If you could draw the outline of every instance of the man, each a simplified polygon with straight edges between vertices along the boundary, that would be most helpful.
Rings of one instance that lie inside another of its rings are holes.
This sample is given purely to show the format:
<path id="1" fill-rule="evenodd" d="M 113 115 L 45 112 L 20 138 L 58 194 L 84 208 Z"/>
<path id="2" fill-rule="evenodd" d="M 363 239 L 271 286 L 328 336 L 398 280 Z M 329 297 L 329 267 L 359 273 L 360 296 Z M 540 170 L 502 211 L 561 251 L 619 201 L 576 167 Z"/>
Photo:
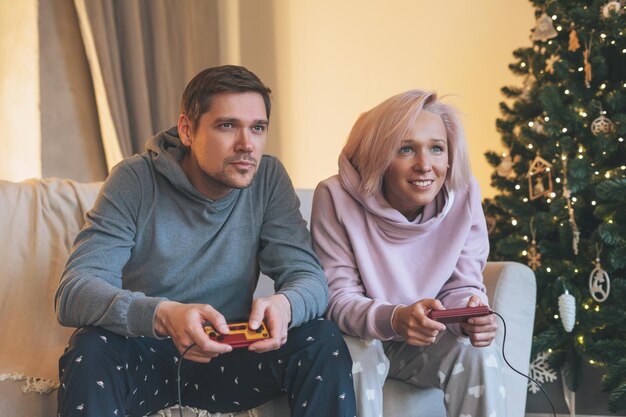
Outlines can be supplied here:
<path id="1" fill-rule="evenodd" d="M 350 355 L 335 324 L 318 318 L 327 306 L 327 282 L 311 247 L 309 234 L 299 211 L 299 203 L 285 169 L 275 157 L 263 155 L 271 107 L 269 91 L 255 75 L 241 66 L 224 66 L 203 70 L 189 83 L 184 93 L 178 125 L 149 139 L 145 153 L 124 160 L 113 169 L 77 237 L 54 299 L 59 320 L 64 325 L 78 327 L 60 361 L 59 415 L 64 416 L 144 416 L 180 402 L 177 391 L 180 382 L 182 404 L 216 412 L 232 412 L 253 408 L 286 392 L 293 416 L 355 416 Z M 208 323 L 224 335 L 229 332 L 227 324 L 244 320 L 255 330 L 265 321 L 271 337 L 239 350 L 210 339 L 202 327 Z M 259 269 L 275 280 L 275 295 L 253 300 Z M 181 379 L 176 378 L 182 354 Z"/>

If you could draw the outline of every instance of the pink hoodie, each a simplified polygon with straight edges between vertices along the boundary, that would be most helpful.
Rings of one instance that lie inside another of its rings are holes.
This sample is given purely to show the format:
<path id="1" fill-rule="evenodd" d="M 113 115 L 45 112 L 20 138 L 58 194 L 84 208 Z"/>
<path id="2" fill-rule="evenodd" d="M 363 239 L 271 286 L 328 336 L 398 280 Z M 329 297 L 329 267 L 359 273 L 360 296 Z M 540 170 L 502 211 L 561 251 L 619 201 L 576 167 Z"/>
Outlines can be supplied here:
<path id="1" fill-rule="evenodd" d="M 468 189 L 448 193 L 444 187 L 433 202 L 424 207 L 423 214 L 411 222 L 389 205 L 382 195 L 366 196 L 362 194 L 360 176 L 342 154 L 339 160 L 339 174 L 321 182 L 316 189 L 313 200 L 311 226 L 314 248 L 320 258 L 329 282 L 330 298 L 327 317 L 336 322 L 343 332 L 368 339 L 388 340 L 393 338 L 401 340 L 391 326 L 391 317 L 396 307 L 411 304 L 426 298 L 439 298 L 446 308 L 465 307 L 470 296 L 476 294 L 487 304 L 487 298 L 482 280 L 482 273 L 490 250 L 478 183 L 472 178 Z M 454 326 L 450 329 L 458 334 L 460 327 Z"/>

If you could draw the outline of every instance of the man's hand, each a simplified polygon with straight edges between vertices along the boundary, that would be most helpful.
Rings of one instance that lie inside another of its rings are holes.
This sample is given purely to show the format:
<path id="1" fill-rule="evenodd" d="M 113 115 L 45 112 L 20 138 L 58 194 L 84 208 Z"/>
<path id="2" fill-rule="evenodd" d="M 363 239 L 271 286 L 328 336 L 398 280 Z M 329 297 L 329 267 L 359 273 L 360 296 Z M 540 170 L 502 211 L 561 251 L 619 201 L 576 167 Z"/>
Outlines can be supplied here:
<path id="1" fill-rule="evenodd" d="M 286 296 L 278 293 L 268 297 L 254 299 L 248 324 L 251 329 L 256 330 L 264 319 L 270 334 L 270 338 L 250 344 L 248 350 L 258 352 L 264 352 L 278 349 L 287 341 L 288 331 L 288 326 L 291 320 L 291 306 Z"/>
<path id="2" fill-rule="evenodd" d="M 397 308 L 392 317 L 392 326 L 397 333 L 403 337 L 407 344 L 418 346 L 427 346 L 435 342 L 437 335 L 441 332 L 446 330 L 445 325 L 429 318 L 427 315 L 431 310 L 435 309 L 439 310 L 444 308 L 440 301 L 436 299 L 424 299 L 411 305 Z"/>
<path id="3" fill-rule="evenodd" d="M 208 323 L 225 335 L 230 331 L 224 317 L 210 305 L 204 304 L 183 304 L 171 301 L 164 301 L 159 304 L 155 316 L 155 332 L 162 336 L 170 336 L 181 355 L 189 346 L 196 344 L 185 353 L 185 358 L 193 361 L 206 363 L 218 355 L 232 351 L 231 346 L 213 341 L 207 336 L 203 329 L 203 324 Z"/>
<path id="4" fill-rule="evenodd" d="M 464 332 L 469 338 L 472 345 L 476 347 L 484 347 L 489 346 L 496 336 L 496 331 L 498 327 L 494 313 L 485 316 L 469 318 L 466 323 L 461 323 L 461 326 Z M 475 307 L 483 304 L 478 296 L 472 295 L 467 303 L 467 307 Z"/>

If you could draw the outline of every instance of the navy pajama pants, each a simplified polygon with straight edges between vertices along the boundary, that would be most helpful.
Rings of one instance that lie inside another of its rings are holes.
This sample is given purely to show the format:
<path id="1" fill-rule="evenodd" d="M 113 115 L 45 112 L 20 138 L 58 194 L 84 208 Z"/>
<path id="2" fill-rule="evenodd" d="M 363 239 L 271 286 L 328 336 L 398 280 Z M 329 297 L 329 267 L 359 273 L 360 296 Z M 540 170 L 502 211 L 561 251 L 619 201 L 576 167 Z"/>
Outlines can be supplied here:
<path id="1" fill-rule="evenodd" d="M 262 354 L 240 349 L 221 355 L 205 364 L 184 360 L 181 366 L 181 396 L 183 405 L 207 410 L 211 412 L 233 412 L 250 409 L 286 393 L 293 416 L 356 417 L 355 400 L 351 371 L 352 360 L 340 332 L 334 323 L 318 318 L 289 331 L 288 341 L 280 349 Z M 97 327 L 86 327 L 76 331 L 70 339 L 69 345 L 59 362 L 61 386 L 58 393 L 58 416 L 104 417 L 146 416 L 168 407 L 178 404 L 177 373 L 180 355 L 170 339 L 161 340 L 145 337 L 125 337 Z"/>

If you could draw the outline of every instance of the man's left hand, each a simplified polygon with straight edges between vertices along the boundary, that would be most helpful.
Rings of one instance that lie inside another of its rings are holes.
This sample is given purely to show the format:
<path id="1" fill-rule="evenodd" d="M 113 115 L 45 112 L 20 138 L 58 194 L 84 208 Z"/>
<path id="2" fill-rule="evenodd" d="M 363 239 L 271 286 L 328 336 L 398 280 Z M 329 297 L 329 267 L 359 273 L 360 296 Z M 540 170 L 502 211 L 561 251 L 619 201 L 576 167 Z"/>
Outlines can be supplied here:
<path id="1" fill-rule="evenodd" d="M 288 331 L 288 326 L 291 320 L 291 306 L 287 297 L 281 294 L 275 294 L 268 297 L 254 299 L 249 320 L 249 327 L 256 330 L 264 320 L 271 337 L 267 339 L 251 344 L 248 349 L 259 353 L 278 349 L 287 341 Z"/>

